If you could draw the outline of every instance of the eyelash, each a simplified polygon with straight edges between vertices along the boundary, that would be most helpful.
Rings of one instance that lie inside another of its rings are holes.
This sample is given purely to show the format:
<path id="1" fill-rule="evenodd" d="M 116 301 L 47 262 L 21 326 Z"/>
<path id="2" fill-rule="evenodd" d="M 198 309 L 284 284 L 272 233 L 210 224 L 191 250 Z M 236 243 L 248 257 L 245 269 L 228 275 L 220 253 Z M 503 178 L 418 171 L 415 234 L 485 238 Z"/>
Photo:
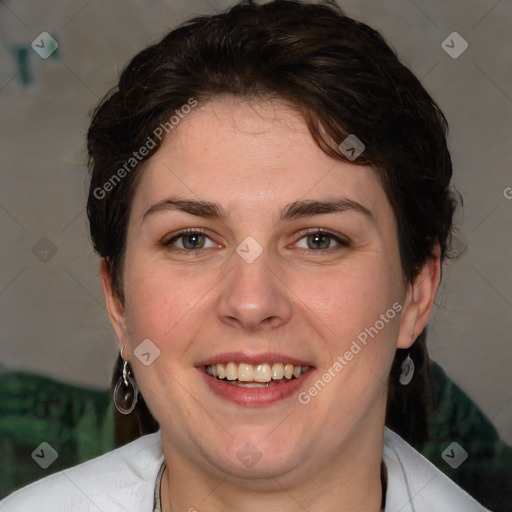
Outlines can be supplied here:
<path id="1" fill-rule="evenodd" d="M 301 240 L 310 235 L 316 234 L 326 236 L 336 241 L 340 246 L 345 248 L 350 246 L 350 242 L 327 230 L 312 228 L 313 229 L 306 230 L 300 233 L 300 237 L 297 241 Z M 204 235 L 211 240 L 211 238 L 206 235 L 206 230 L 199 228 L 189 228 L 180 231 L 171 238 L 163 243 L 164 247 L 169 247 L 177 240 L 187 235 Z M 337 249 L 335 246 L 334 248 L 322 249 L 300 249 L 299 251 L 304 254 L 321 253 L 330 252 Z M 189 254 L 194 253 L 196 254 L 205 249 L 184 249 L 173 247 L 173 252 L 184 254 Z"/>

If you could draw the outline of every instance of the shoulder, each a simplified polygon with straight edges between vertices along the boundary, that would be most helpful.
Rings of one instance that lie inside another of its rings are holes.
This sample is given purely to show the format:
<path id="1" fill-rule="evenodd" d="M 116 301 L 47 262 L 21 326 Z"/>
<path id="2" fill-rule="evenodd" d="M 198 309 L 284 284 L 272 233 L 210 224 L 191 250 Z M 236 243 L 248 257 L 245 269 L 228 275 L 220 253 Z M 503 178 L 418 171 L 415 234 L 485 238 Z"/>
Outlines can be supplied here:
<path id="1" fill-rule="evenodd" d="M 163 460 L 160 431 L 140 438 L 118 449 L 69 469 L 56 473 L 31 484 L 13 493 L 0 502 L 0 512 L 13 512 L 21 510 L 37 510 L 41 512 L 79 512 L 106 510 L 113 512 L 131 510 L 152 510 L 155 480 L 160 466 Z"/>
<path id="2" fill-rule="evenodd" d="M 442 510 L 448 512 L 486 512 L 487 510 L 412 447 L 397 434 L 386 428 L 384 436 L 384 446 L 383 455 L 388 471 L 388 486 L 386 500 L 386 512 L 429 512 L 433 510 Z"/>

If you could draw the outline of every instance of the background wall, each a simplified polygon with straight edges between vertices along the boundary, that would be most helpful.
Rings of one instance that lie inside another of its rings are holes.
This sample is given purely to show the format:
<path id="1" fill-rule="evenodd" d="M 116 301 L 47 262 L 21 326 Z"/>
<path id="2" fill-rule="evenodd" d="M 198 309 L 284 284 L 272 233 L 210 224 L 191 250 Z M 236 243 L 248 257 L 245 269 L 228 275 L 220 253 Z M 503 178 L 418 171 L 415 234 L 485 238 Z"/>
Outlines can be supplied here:
<path id="1" fill-rule="evenodd" d="M 45 373 L 67 382 L 99 388 L 107 388 L 117 351 L 104 306 L 98 276 L 98 263 L 88 239 L 84 207 L 86 195 L 85 138 L 90 111 L 114 82 L 131 55 L 195 13 L 212 13 L 234 3 L 226 0 L 109 1 L 91 0 L 42 1 L 10 0 L 0 2 L 0 166 L 0 362 L 8 367 Z M 512 272 L 512 181 L 510 147 L 512 136 L 512 3 L 508 0 L 369 0 L 344 0 L 340 2 L 346 13 L 378 29 L 397 51 L 404 63 L 410 66 L 447 115 L 450 125 L 450 144 L 455 167 L 455 183 L 465 199 L 464 213 L 458 215 L 458 245 L 468 244 L 458 261 L 446 264 L 443 284 L 429 329 L 430 352 L 456 382 L 465 389 L 492 420 L 505 440 L 512 444 L 512 343 Z M 58 43 L 58 50 L 46 58 L 53 42 L 41 32 L 48 32 Z"/>

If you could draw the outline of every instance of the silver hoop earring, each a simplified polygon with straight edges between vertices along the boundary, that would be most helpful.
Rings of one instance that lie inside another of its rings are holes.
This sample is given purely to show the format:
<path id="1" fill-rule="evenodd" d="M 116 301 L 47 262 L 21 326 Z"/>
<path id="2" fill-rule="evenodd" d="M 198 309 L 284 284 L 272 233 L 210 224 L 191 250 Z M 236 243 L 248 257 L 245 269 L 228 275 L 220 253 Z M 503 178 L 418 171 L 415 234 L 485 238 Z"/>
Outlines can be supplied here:
<path id="1" fill-rule="evenodd" d="M 123 360 L 123 367 L 122 374 L 116 384 L 113 395 L 114 403 L 116 408 L 121 414 L 126 415 L 130 414 L 134 409 L 137 403 L 139 391 L 135 380 L 131 376 L 131 372 L 128 361 Z"/>
<path id="2" fill-rule="evenodd" d="M 414 374 L 415 368 L 414 363 L 409 354 L 408 354 L 406 358 L 401 365 L 401 373 L 399 379 L 400 385 L 408 385 L 412 380 Z"/>

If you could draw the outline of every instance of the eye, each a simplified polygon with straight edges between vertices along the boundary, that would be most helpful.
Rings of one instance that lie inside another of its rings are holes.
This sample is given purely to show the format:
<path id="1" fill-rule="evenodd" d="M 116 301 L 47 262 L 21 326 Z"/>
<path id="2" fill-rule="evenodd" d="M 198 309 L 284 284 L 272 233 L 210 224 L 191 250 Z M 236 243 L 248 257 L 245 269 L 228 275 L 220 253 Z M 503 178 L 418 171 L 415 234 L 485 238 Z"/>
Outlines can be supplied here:
<path id="1" fill-rule="evenodd" d="M 317 230 L 310 230 L 306 232 L 306 236 L 302 236 L 298 241 L 305 239 L 306 241 L 306 248 L 308 251 L 321 252 L 328 250 L 336 249 L 336 246 L 333 247 L 333 242 L 339 246 L 346 247 L 350 245 L 349 241 L 328 231 L 315 229 Z"/>
<path id="2" fill-rule="evenodd" d="M 178 252 L 190 252 L 194 250 L 202 249 L 217 246 L 217 244 L 213 243 L 209 237 L 206 235 L 204 230 L 198 229 L 186 229 L 179 232 L 174 236 L 164 242 L 164 246 L 175 246 L 174 250 Z M 206 240 L 210 240 L 212 244 L 208 247 L 206 245 Z M 176 246 L 176 242 L 181 245 Z"/>

